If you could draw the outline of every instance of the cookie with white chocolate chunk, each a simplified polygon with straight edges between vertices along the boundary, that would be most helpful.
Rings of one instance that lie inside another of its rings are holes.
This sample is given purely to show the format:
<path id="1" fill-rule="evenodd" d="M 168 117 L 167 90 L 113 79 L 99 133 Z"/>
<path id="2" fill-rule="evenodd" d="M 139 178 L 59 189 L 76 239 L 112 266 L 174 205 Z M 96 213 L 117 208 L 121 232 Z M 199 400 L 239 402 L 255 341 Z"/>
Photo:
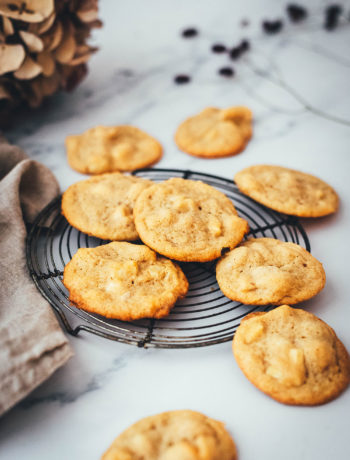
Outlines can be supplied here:
<path id="1" fill-rule="evenodd" d="M 242 321 L 236 332 L 233 342 L 233 352 L 239 366 L 247 378 L 259 389 L 277 401 L 291 405 L 302 405 L 311 406 L 325 403 L 337 397 L 348 385 L 350 381 L 350 357 L 342 342 L 338 339 L 333 329 L 313 314 L 300 309 L 296 309 L 283 305 L 267 313 L 261 312 L 248 314 Z"/>
<path id="2" fill-rule="evenodd" d="M 80 248 L 66 266 L 64 270 L 63 283 L 69 291 L 69 300 L 79 308 L 111 318 L 123 320 L 134 320 L 142 318 L 160 318 L 166 316 L 179 298 L 184 297 L 188 290 L 188 282 L 180 267 L 171 261 L 159 256 L 146 246 L 122 242 L 113 242 L 94 248 Z"/>
<path id="3" fill-rule="evenodd" d="M 112 444 L 102 457 L 102 460 L 202 460 L 237 460 L 237 454 L 234 442 L 225 428 L 223 423 L 208 417 L 203 414 L 189 410 L 178 410 L 161 413 L 141 419 L 128 428 L 115 439 Z"/>
<path id="4" fill-rule="evenodd" d="M 245 147 L 252 135 L 252 113 L 247 107 L 240 106 L 223 109 L 209 107 L 197 114 L 185 120 L 178 128 L 175 135 L 175 141 L 179 148 L 189 154 L 205 158 L 211 158 L 224 157 L 234 155 L 242 151 Z"/>
<path id="5" fill-rule="evenodd" d="M 248 223 L 237 215 L 237 211 L 229 198 L 215 188 L 200 181 L 173 178 L 158 184 L 154 185 L 143 191 L 137 199 L 134 209 L 134 216 L 136 229 L 144 243 L 161 254 L 176 260 L 189 262 L 194 261 L 203 262 L 212 260 L 219 257 L 223 249 L 235 247 L 249 230 Z"/>
<path id="6" fill-rule="evenodd" d="M 271 165 L 256 165 L 245 168 L 239 172 L 233 177 L 240 191 L 256 201 L 276 211 L 301 217 L 320 217 L 333 213 L 338 210 L 339 202 L 339 197 L 332 187 L 317 177 L 303 172 L 279 166 Z"/>
<path id="7" fill-rule="evenodd" d="M 322 264 L 305 249 L 299 245 L 289 242 L 285 242 L 271 238 L 257 238 L 245 241 L 222 257 L 217 264 L 216 269 L 217 280 L 221 290 L 229 299 L 252 305 L 272 305 L 293 304 L 309 299 L 314 296 L 322 290 L 325 284 L 326 278 Z"/>
<path id="8" fill-rule="evenodd" d="M 142 191 L 153 184 L 153 182 L 137 177 L 124 175 L 118 172 L 100 175 L 78 182 L 72 185 L 63 193 L 62 202 L 62 213 L 71 225 L 81 231 L 89 235 L 109 240 L 118 241 L 122 240 L 131 241 L 138 239 L 138 235 L 134 224 L 133 211 L 133 207 L 137 198 Z"/>
<path id="9" fill-rule="evenodd" d="M 163 150 L 159 142 L 148 134 L 133 126 L 123 125 L 119 126 L 97 126 L 88 130 L 81 134 L 67 136 L 66 141 L 67 158 L 70 166 L 79 172 L 87 174 L 100 174 L 108 172 L 121 171 L 132 171 L 140 168 L 144 168 L 152 165 L 160 160 Z"/>

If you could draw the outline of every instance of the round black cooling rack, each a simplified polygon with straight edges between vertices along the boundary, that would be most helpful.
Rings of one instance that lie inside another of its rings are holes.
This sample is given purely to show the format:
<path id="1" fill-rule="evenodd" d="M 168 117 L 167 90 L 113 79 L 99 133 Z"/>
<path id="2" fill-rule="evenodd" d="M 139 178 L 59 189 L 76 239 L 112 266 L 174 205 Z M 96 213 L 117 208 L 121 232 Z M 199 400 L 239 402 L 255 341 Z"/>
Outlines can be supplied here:
<path id="1" fill-rule="evenodd" d="M 78 309 L 68 301 L 68 292 L 62 282 L 64 268 L 79 247 L 95 247 L 109 242 L 82 233 L 70 226 L 61 213 L 61 196 L 47 206 L 37 217 L 29 233 L 27 240 L 27 262 L 30 273 L 38 289 L 56 311 L 69 334 L 76 335 L 83 330 L 105 338 L 141 347 L 186 348 L 212 345 L 231 340 L 242 318 L 253 311 L 267 311 L 269 307 L 248 306 L 232 301 L 223 295 L 218 286 L 215 274 L 215 261 L 207 263 L 179 263 L 190 283 L 188 295 L 177 303 L 167 318 L 157 319 L 147 319 L 129 322 L 110 319 Z M 233 181 L 207 174 L 173 169 L 141 169 L 132 174 L 158 182 L 177 177 L 203 181 L 224 193 L 232 200 L 240 216 L 249 221 L 250 231 L 246 237 L 270 237 L 299 244 L 310 251 L 309 239 L 297 218 L 273 211 L 257 203 L 240 192 Z"/>

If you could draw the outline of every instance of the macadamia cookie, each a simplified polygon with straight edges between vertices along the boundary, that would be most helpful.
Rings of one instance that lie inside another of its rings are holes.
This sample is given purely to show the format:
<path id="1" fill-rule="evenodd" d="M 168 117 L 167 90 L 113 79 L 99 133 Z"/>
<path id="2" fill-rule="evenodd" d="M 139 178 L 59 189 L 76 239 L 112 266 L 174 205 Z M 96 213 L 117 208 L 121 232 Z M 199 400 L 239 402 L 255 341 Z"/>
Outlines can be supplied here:
<path id="1" fill-rule="evenodd" d="M 87 174 L 101 174 L 106 172 L 123 171 L 132 171 L 141 168 L 147 167 L 159 161 L 162 155 L 162 148 L 159 142 L 155 139 L 139 129 L 132 126 L 120 126 L 110 127 L 98 126 L 88 130 L 82 134 L 67 136 L 66 141 L 67 158 L 70 166 L 79 172 Z"/>
<path id="2" fill-rule="evenodd" d="M 299 245 L 289 242 L 284 242 L 271 238 L 257 238 L 246 241 L 223 256 L 217 264 L 216 273 L 218 284 L 223 293 L 232 300 L 252 305 L 266 305 L 270 304 L 281 305 L 286 303 L 293 304 L 306 300 L 314 296 L 323 289 L 326 279 L 322 264 L 307 251 Z"/>
<path id="3" fill-rule="evenodd" d="M 235 175 L 234 179 L 240 191 L 256 201 L 276 211 L 292 215 L 303 217 L 318 217 L 327 215 L 333 213 L 338 209 L 339 201 L 338 196 L 332 187 L 317 177 L 298 171 L 279 166 L 263 165 L 255 165 L 244 169 Z"/>
<path id="4" fill-rule="evenodd" d="M 237 154 L 244 149 L 252 134 L 252 113 L 247 107 L 231 107 L 227 109 L 207 108 L 198 114 L 185 120 L 178 128 L 175 137 L 176 143 L 180 149 L 192 155 L 201 157 L 212 158 L 229 156 Z"/>
<path id="5" fill-rule="evenodd" d="M 316 405 L 325 403 L 335 398 L 348 386 L 350 379 L 350 359 L 347 351 L 331 327 L 314 315 L 301 309 L 296 309 L 283 305 L 267 313 L 251 313 L 244 318 L 237 330 L 233 342 L 233 352 L 239 366 L 248 379 L 259 389 L 279 402 L 294 405 Z"/>
<path id="6" fill-rule="evenodd" d="M 102 460 L 134 460 L 138 459 L 149 460 L 236 460 L 237 456 L 234 442 L 222 423 L 212 419 L 200 413 L 188 410 L 178 410 L 147 417 L 135 423 L 116 438 L 111 446 L 102 457 Z"/>
<path id="7" fill-rule="evenodd" d="M 89 179 L 76 183 L 71 186 L 63 193 L 62 202 L 62 212 L 68 221 L 72 226 L 89 235 L 109 240 L 125 240 L 130 241 L 138 239 L 138 235 L 134 224 L 133 209 L 136 199 L 143 190 L 153 184 L 152 182 L 138 177 L 128 176 L 118 173 L 107 173 L 107 174 L 95 176 Z"/>
<path id="8" fill-rule="evenodd" d="M 153 185 L 140 194 L 134 208 L 134 215 L 136 228 L 143 242 L 161 254 L 179 261 L 197 261 L 202 262 L 212 260 L 220 256 L 223 248 L 234 248 L 242 239 L 244 234 L 248 232 L 248 223 L 237 215 L 234 205 L 225 195 L 214 188 L 200 181 L 173 178 L 161 183 Z"/>
<path id="9" fill-rule="evenodd" d="M 179 298 L 184 297 L 188 289 L 188 282 L 181 269 L 170 260 L 158 256 L 154 251 L 143 245 L 136 245 L 124 242 L 113 242 L 94 248 L 80 248 L 64 269 L 63 283 L 69 291 L 69 298 L 78 308 L 110 318 L 114 318 L 122 320 L 133 320 L 146 317 L 159 318 L 166 316 Z"/>

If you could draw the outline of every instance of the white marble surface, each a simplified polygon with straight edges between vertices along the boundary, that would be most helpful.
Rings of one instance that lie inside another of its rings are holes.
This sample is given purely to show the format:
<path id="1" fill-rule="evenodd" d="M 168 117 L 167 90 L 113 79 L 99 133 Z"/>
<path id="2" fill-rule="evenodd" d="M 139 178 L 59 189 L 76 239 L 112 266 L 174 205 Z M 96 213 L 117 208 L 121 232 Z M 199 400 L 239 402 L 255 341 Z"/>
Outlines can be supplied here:
<path id="1" fill-rule="evenodd" d="M 101 16 L 106 26 L 94 34 L 94 42 L 100 45 L 100 51 L 91 61 L 89 76 L 74 94 L 57 96 L 44 110 L 19 123 L 8 135 L 34 158 L 50 167 L 64 188 L 83 177 L 69 169 L 65 159 L 64 140 L 67 134 L 80 132 L 96 124 L 132 123 L 156 136 L 165 146 L 165 154 L 158 166 L 184 168 L 221 175 L 230 179 L 240 168 L 256 163 L 272 163 L 312 172 L 332 184 L 341 196 L 341 207 L 336 216 L 303 223 L 310 238 L 313 254 L 323 262 L 327 273 L 327 286 L 320 295 L 303 305 L 333 326 L 350 351 L 350 298 L 348 238 L 350 181 L 350 96 L 350 60 L 349 56 L 350 24 L 346 19 L 335 32 L 327 32 L 321 27 L 324 2 L 308 1 L 310 16 L 302 25 L 289 25 L 279 35 L 267 36 L 261 32 L 260 20 L 282 16 L 285 3 L 279 1 L 185 0 L 142 0 L 114 1 L 101 0 Z M 75 351 L 74 358 L 24 401 L 0 420 L 0 459 L 97 459 L 114 437 L 130 424 L 143 416 L 170 409 L 187 408 L 201 411 L 226 423 L 238 446 L 240 460 L 262 459 L 309 460 L 350 459 L 349 436 L 350 389 L 330 404 L 313 408 L 290 407 L 279 404 L 256 390 L 243 376 L 232 357 L 230 343 L 194 350 L 144 350 L 83 334 L 77 338 L 68 337 Z M 212 161 L 193 158 L 179 151 L 173 141 L 174 130 L 181 120 L 207 105 L 222 106 L 245 104 L 254 112 L 254 137 L 245 151 L 235 157 Z M 212 54 L 209 50 L 212 43 L 221 41 L 231 46 L 244 37 L 251 39 L 252 49 L 240 62 L 233 63 L 237 72 L 234 78 L 226 79 L 217 75 L 217 69 L 230 63 L 227 56 Z M 198 38 L 186 41 L 179 36 L 180 29 L 191 24 L 201 29 Z M 190 73 L 193 79 L 189 85 L 175 86 L 172 80 L 176 73 Z M 242 29 L 240 20 L 249 18 L 250 26 Z M 342 2 L 349 16 L 350 2 Z"/>

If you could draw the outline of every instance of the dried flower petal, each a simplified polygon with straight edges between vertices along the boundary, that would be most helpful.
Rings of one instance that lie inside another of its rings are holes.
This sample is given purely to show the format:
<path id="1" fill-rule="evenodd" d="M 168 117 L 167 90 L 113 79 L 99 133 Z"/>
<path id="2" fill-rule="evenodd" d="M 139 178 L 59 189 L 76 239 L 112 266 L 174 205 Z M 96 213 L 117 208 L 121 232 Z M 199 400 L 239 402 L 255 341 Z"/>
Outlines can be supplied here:
<path id="1" fill-rule="evenodd" d="M 98 17 L 98 1 L 96 0 L 85 0 L 81 5 L 79 9 L 76 12 L 77 17 L 83 22 L 88 23 L 95 21 Z"/>
<path id="2" fill-rule="evenodd" d="M 48 18 L 43 21 L 39 23 L 33 23 L 29 25 L 28 30 L 28 31 L 38 35 L 42 35 L 43 34 L 49 30 L 53 24 L 56 18 L 56 14 L 52 13 Z"/>
<path id="3" fill-rule="evenodd" d="M 19 31 L 20 36 L 30 52 L 41 52 L 44 48 L 44 44 L 42 40 L 39 37 L 32 33 L 26 31 L 20 30 L 22 31 Z"/>
<path id="4" fill-rule="evenodd" d="M 41 66 L 43 75 L 47 77 L 52 75 L 54 73 L 56 66 L 55 61 L 50 52 L 45 51 L 43 52 L 38 54 L 37 57 L 37 61 L 40 66 Z"/>
<path id="5" fill-rule="evenodd" d="M 13 35 L 14 33 L 14 28 L 12 23 L 10 19 L 5 16 L 2 16 L 3 26 L 3 31 L 5 35 L 6 36 Z"/>
<path id="6" fill-rule="evenodd" d="M 65 34 L 65 35 L 62 41 L 59 46 L 56 50 L 54 54 L 55 55 L 55 59 L 60 63 L 64 64 L 70 62 L 73 58 L 75 54 L 76 47 L 76 43 L 73 35 L 74 34 L 70 31 Z"/>
<path id="7" fill-rule="evenodd" d="M 18 44 L 19 45 L 14 45 L 0 44 L 0 75 L 19 69 L 21 65 L 25 58 L 25 51 L 23 46 Z"/>
<path id="8" fill-rule="evenodd" d="M 39 75 L 42 71 L 42 70 L 41 66 L 28 56 L 27 55 L 23 63 L 19 69 L 14 72 L 14 76 L 19 79 L 22 80 L 29 80 Z"/>
<path id="9" fill-rule="evenodd" d="M 76 51 L 74 56 L 72 60 L 67 64 L 70 65 L 79 65 L 79 64 L 87 62 L 91 55 L 97 51 L 99 49 L 96 47 L 92 47 L 86 44 L 84 44 L 76 47 Z"/>
<path id="10" fill-rule="evenodd" d="M 61 23 L 62 22 L 57 22 L 53 28 L 49 30 L 46 34 L 42 36 L 43 42 L 44 40 L 44 45 L 46 50 L 51 51 L 57 48 L 61 42 L 63 38 L 63 27 Z"/>
<path id="11" fill-rule="evenodd" d="M 90 53 L 86 53 L 86 54 L 75 57 L 70 61 L 67 64 L 71 66 L 75 66 L 84 63 L 86 63 L 90 58 L 93 53 L 92 52 Z"/>
<path id="12" fill-rule="evenodd" d="M 54 0 L 29 0 L 25 1 L 21 0 L 0 0 L 0 14 L 1 14 L 7 17 L 26 22 L 33 23 L 41 22 L 51 15 L 54 9 Z"/>
<path id="13" fill-rule="evenodd" d="M 89 25 L 89 29 L 95 28 L 101 28 L 103 26 L 103 22 L 101 20 L 97 19 L 91 22 L 89 22 L 88 27 Z M 88 35 L 90 34 L 90 30 L 89 30 Z"/>
<path id="14" fill-rule="evenodd" d="M 76 12 L 77 17 L 83 22 L 88 23 L 93 21 L 97 19 L 98 17 L 98 12 L 97 7 L 96 9 L 88 10 L 81 10 Z"/>

